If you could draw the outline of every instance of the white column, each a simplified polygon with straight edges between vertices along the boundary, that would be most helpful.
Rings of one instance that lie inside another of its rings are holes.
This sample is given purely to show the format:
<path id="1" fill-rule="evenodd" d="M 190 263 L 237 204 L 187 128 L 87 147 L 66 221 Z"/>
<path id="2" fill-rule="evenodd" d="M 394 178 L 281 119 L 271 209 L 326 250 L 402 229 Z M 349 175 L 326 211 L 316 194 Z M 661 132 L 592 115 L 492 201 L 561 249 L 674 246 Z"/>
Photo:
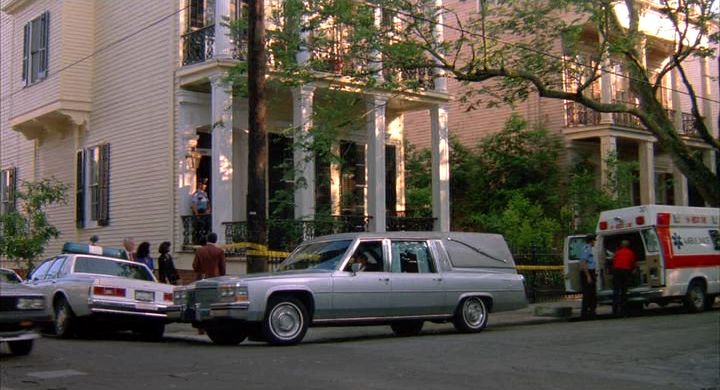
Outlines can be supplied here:
<path id="1" fill-rule="evenodd" d="M 386 107 L 387 99 L 382 97 L 374 96 L 368 98 L 367 108 L 369 112 L 367 123 L 367 151 L 366 155 L 367 179 L 367 203 L 368 215 L 371 217 L 369 223 L 369 230 L 372 232 L 384 232 L 386 229 L 385 178 L 385 159 Z"/>
<path id="2" fill-rule="evenodd" d="M 230 8 L 231 0 L 215 0 L 215 24 L 213 57 L 220 59 L 228 59 L 232 58 L 232 46 L 229 34 L 231 32 L 229 27 L 227 26 L 224 18 L 233 18 L 230 14 Z"/>
<path id="3" fill-rule="evenodd" d="M 715 152 L 712 150 L 707 150 L 703 151 L 703 160 L 705 165 L 709 168 L 711 172 L 716 173 L 716 161 Z"/>
<path id="4" fill-rule="evenodd" d="M 670 72 L 671 78 L 671 86 L 672 90 L 671 97 L 671 103 L 672 109 L 674 114 L 673 121 L 675 128 L 678 133 L 682 134 L 683 129 L 682 114 L 682 105 L 680 91 L 680 75 L 678 69 L 674 69 Z"/>
<path id="5" fill-rule="evenodd" d="M 225 232 L 222 222 L 233 222 L 233 130 L 232 92 L 227 90 L 228 86 L 222 82 L 221 76 L 216 76 L 211 79 L 211 112 L 212 134 L 212 161 L 211 165 L 212 187 L 212 229 L 219 237 L 218 243 L 224 243 Z"/>
<path id="6" fill-rule="evenodd" d="M 373 50 L 370 54 L 369 64 L 368 65 L 370 70 L 373 74 L 373 76 L 378 82 L 382 82 L 384 80 L 384 76 L 382 72 L 383 65 L 382 62 L 382 56 L 381 52 L 377 50 Z M 379 5 L 374 8 L 374 24 L 375 28 L 379 30 L 381 28 L 383 16 L 382 13 L 382 7 Z"/>
<path id="7" fill-rule="evenodd" d="M 655 177 L 654 154 L 654 146 L 653 142 L 640 142 L 638 147 L 640 192 L 640 198 L 641 204 L 656 204 L 655 193 Z"/>
<path id="8" fill-rule="evenodd" d="M 293 149 L 294 161 L 295 189 L 294 195 L 295 207 L 295 218 L 300 220 L 304 219 L 311 220 L 315 213 L 315 161 L 310 147 L 313 141 L 310 132 L 312 127 L 314 87 L 305 85 L 292 89 L 293 99 L 293 117 L 294 139 L 295 145 Z"/>
<path id="9" fill-rule="evenodd" d="M 603 53 L 602 65 L 600 68 L 601 75 L 600 79 L 601 93 L 601 103 L 606 104 L 611 103 L 613 99 L 612 94 L 612 85 L 613 81 L 612 68 L 612 63 L 609 57 L 609 53 Z M 600 113 L 600 123 L 605 124 L 612 124 L 613 120 L 612 113 Z M 599 37 L 600 44 L 602 47 L 604 37 L 600 34 Z"/>
<path id="10" fill-rule="evenodd" d="M 308 47 L 308 41 L 310 38 L 310 31 L 302 29 L 300 33 L 300 40 L 299 49 L 296 55 L 296 60 L 299 65 L 303 65 L 307 64 L 311 57 L 311 53 Z M 301 17 L 301 22 L 302 26 L 306 26 L 309 20 L 309 16 L 305 12 Z"/>
<path id="11" fill-rule="evenodd" d="M 711 88 L 711 82 L 712 84 L 710 69 L 710 61 L 708 57 L 704 57 L 699 60 L 701 61 L 700 66 L 701 90 L 702 102 L 702 114 L 704 118 L 705 127 L 710 131 L 710 133 L 717 137 L 718 133 L 717 131 L 713 131 L 717 118 L 713 118 L 712 110 L 713 102 Z"/>
<path id="12" fill-rule="evenodd" d="M 601 139 L 600 146 L 601 186 L 603 190 L 611 190 L 613 196 L 617 196 L 616 180 L 617 180 L 615 169 L 617 168 L 613 165 L 609 165 L 609 159 L 617 160 L 617 141 L 615 136 L 603 136 Z"/>
<path id="13" fill-rule="evenodd" d="M 434 230 L 444 232 L 450 231 L 450 190 L 449 181 L 450 177 L 449 166 L 449 143 L 448 120 L 448 109 L 446 105 L 437 105 L 430 110 L 431 122 L 432 183 L 432 199 L 434 223 Z"/>
<path id="14" fill-rule="evenodd" d="M 196 189 L 197 181 L 196 167 L 191 167 L 190 163 L 192 160 L 192 152 L 197 148 L 198 136 L 194 128 L 185 128 L 180 134 L 178 153 L 180 160 L 178 164 L 178 181 L 179 189 L 178 196 L 180 204 L 180 215 L 191 215 L 191 197 Z"/>
<path id="15" fill-rule="evenodd" d="M 438 11 L 435 17 L 436 24 L 434 25 L 433 36 L 435 42 L 439 44 L 444 41 L 444 27 L 442 10 L 443 4 L 443 0 L 435 0 L 435 6 Z M 447 92 L 447 78 L 444 69 L 437 67 L 434 71 L 435 78 L 434 79 L 434 86 L 436 91 L 441 92 Z M 435 62 L 439 65 L 442 64 L 441 58 L 435 58 Z"/>
<path id="16" fill-rule="evenodd" d="M 673 170 L 673 182 L 674 204 L 680 206 L 689 206 L 688 184 L 686 176 L 676 167 L 674 165 Z"/>

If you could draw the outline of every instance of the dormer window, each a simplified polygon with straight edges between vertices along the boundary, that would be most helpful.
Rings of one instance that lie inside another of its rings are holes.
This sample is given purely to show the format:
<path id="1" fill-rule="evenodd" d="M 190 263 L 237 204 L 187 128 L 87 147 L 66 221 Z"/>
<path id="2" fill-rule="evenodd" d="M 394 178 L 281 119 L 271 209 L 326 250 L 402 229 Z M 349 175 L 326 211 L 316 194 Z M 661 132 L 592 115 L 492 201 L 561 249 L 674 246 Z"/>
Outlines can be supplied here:
<path id="1" fill-rule="evenodd" d="M 44 12 L 42 15 L 25 24 L 24 29 L 23 59 L 22 76 L 25 85 L 30 85 L 47 78 L 48 64 L 49 26 L 49 12 Z"/>

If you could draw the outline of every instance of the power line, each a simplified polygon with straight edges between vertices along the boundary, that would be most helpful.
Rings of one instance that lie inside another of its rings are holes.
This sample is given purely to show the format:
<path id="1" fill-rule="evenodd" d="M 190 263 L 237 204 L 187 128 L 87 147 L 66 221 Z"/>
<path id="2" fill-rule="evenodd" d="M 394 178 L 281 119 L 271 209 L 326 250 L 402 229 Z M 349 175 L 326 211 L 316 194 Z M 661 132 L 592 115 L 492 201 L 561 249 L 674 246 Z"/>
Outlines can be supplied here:
<path id="1" fill-rule="evenodd" d="M 151 28 L 189 8 L 190 6 L 188 5 L 177 10 L 172 13 L 159 18 L 139 29 L 126 35 L 95 50 L 89 54 L 63 67 L 55 72 L 50 72 L 47 78 L 43 80 L 47 80 L 80 63 L 81 63 L 110 48 L 124 42 L 146 30 Z M 20 89 L 5 96 L 0 101 L 4 101 L 12 97 L 23 90 Z"/>

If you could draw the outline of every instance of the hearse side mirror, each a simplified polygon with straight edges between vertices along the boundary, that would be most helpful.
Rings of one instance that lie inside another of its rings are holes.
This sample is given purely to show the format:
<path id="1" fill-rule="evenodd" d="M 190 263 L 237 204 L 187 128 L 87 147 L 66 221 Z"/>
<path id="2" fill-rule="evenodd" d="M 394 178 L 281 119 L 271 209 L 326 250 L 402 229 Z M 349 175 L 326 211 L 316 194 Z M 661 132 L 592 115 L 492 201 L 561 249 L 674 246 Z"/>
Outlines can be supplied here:
<path id="1" fill-rule="evenodd" d="M 351 264 L 351 271 L 354 277 L 360 270 L 362 265 L 363 264 L 358 263 L 355 263 Z"/>

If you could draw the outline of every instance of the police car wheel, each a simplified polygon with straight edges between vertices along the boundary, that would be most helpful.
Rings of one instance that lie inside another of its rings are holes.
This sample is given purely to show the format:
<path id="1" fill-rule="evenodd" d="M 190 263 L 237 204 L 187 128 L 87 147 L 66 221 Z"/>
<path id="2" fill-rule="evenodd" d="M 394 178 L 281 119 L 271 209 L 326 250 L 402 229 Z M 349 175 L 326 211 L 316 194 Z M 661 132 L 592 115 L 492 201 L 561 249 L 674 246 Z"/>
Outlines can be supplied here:
<path id="1" fill-rule="evenodd" d="M 73 312 L 65 298 L 61 298 L 54 304 L 55 311 L 54 328 L 56 336 L 63 338 L 71 338 L 74 334 L 74 320 L 75 320 Z"/>

